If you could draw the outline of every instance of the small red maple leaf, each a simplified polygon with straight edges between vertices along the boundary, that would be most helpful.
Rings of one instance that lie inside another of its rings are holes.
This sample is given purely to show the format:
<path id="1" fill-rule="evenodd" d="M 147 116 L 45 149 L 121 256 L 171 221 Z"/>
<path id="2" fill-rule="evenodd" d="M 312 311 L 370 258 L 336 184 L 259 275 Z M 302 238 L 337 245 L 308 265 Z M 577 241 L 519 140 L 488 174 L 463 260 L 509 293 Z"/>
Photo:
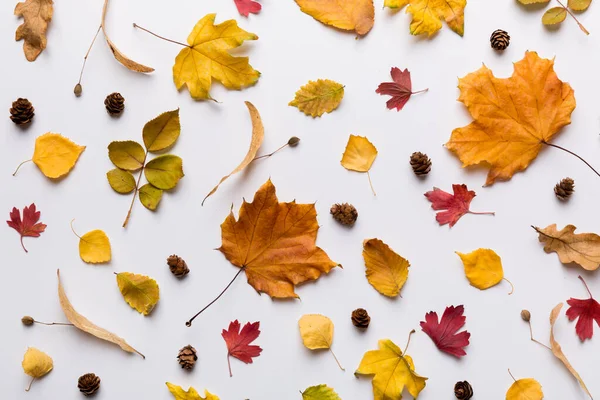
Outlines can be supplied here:
<path id="1" fill-rule="evenodd" d="M 436 219 L 439 225 L 449 224 L 450 227 L 454 226 L 462 216 L 468 213 L 482 215 L 484 214 L 495 215 L 495 212 L 474 212 L 469 210 L 472 199 L 477 195 L 474 191 L 468 191 L 466 184 L 453 184 L 453 194 L 448 193 L 438 188 L 434 187 L 433 191 L 425 192 L 425 197 L 432 203 L 431 207 L 435 210 L 445 210 L 436 214 Z"/>
<path id="2" fill-rule="evenodd" d="M 44 232 L 47 225 L 38 222 L 40 218 L 40 212 L 36 211 L 36 207 L 33 202 L 29 207 L 24 207 L 23 212 L 23 217 L 22 221 L 20 211 L 14 206 L 9 215 L 11 220 L 7 221 L 8 226 L 16 230 L 21 236 L 20 241 L 22 246 L 26 253 L 28 252 L 23 243 L 23 237 L 39 237 L 42 232 Z"/>
<path id="3" fill-rule="evenodd" d="M 391 70 L 391 75 L 394 82 L 389 82 L 381 83 L 375 92 L 384 95 L 389 95 L 393 97 L 387 101 L 387 108 L 390 109 L 396 108 L 399 112 L 408 101 L 412 94 L 422 93 L 428 91 L 428 89 L 421 90 L 416 92 L 412 92 L 412 85 L 410 72 L 407 68 L 403 71 L 395 66 Z"/>
<path id="4" fill-rule="evenodd" d="M 421 328 L 432 340 L 439 350 L 457 357 L 461 357 L 467 355 L 463 348 L 469 345 L 469 339 L 471 334 L 468 331 L 456 332 L 464 326 L 466 319 L 464 315 L 464 306 L 460 305 L 456 307 L 452 306 L 446 307 L 445 311 L 438 323 L 438 316 L 436 312 L 430 312 L 426 314 L 425 321 L 420 322 Z"/>
<path id="5" fill-rule="evenodd" d="M 260 12 L 262 7 L 261 4 L 253 0 L 234 0 L 239 13 L 244 16 L 248 17 L 250 13 L 257 14 Z"/>
<path id="6" fill-rule="evenodd" d="M 223 329 L 222 334 L 228 349 L 228 363 L 230 378 L 232 375 L 230 361 L 230 355 L 247 364 L 253 363 L 253 357 L 258 357 L 262 351 L 262 348 L 256 345 L 250 345 L 260 334 L 260 322 L 246 323 L 240 333 L 240 324 L 237 319 L 229 324 L 229 329 L 227 330 Z"/>
<path id="7" fill-rule="evenodd" d="M 593 321 L 595 320 L 600 328 L 600 305 L 593 297 L 589 288 L 583 278 L 580 275 L 579 278 L 583 283 L 587 290 L 590 297 L 589 299 L 580 299 L 570 298 L 567 302 L 570 307 L 567 311 L 566 314 L 570 321 L 572 321 L 578 318 L 576 325 L 576 332 L 582 342 L 587 339 L 591 339 L 593 335 Z"/>

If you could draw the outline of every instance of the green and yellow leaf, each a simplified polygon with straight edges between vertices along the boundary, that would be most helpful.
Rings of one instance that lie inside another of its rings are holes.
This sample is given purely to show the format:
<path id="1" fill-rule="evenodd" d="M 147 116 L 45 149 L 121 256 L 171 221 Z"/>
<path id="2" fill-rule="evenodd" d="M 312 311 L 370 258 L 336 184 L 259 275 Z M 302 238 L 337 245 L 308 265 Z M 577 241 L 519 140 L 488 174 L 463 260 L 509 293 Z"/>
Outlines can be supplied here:
<path id="1" fill-rule="evenodd" d="M 138 170 L 144 166 L 146 155 L 146 153 L 141 145 L 134 141 L 113 141 L 108 145 L 109 158 L 114 165 L 122 170 L 133 171 Z"/>
<path id="2" fill-rule="evenodd" d="M 181 130 L 179 113 L 179 109 L 163 113 L 157 117 L 145 124 L 143 131 L 143 139 L 146 149 L 150 152 L 157 152 L 169 148 L 176 142 L 180 135 Z"/>
<path id="3" fill-rule="evenodd" d="M 135 188 L 136 184 L 135 179 L 131 173 L 127 171 L 116 168 L 107 173 L 107 178 L 110 185 L 117 193 L 123 194 L 127 194 L 132 192 Z"/>
<path id="4" fill-rule="evenodd" d="M 296 92 L 295 98 L 289 104 L 289 106 L 294 106 L 307 115 L 314 117 L 321 117 L 325 112 L 330 113 L 338 107 L 342 100 L 344 95 L 344 86 L 331 80 L 325 79 L 320 79 L 316 81 L 310 81 Z"/>
<path id="5" fill-rule="evenodd" d="M 184 175 L 182 165 L 182 160 L 180 157 L 173 155 L 163 155 L 155 158 L 146 164 L 146 166 L 144 170 L 146 178 L 150 184 L 159 189 L 166 190 L 173 189 Z"/>
<path id="6" fill-rule="evenodd" d="M 141 203 L 148 209 L 154 211 L 158 206 L 162 198 L 163 190 L 157 188 L 150 184 L 144 184 L 139 190 L 139 198 Z"/>
<path id="7" fill-rule="evenodd" d="M 117 274 L 117 280 L 118 286 L 126 302 L 133 308 L 143 315 L 148 315 L 160 299 L 158 283 L 156 281 L 148 276 L 126 272 Z"/>

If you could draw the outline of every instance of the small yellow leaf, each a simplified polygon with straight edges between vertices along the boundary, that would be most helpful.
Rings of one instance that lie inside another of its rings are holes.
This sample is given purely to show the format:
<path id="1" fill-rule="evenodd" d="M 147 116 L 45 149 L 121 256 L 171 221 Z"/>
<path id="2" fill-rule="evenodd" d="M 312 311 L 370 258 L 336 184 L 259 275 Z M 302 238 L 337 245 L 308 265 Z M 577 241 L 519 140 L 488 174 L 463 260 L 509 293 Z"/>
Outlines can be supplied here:
<path id="1" fill-rule="evenodd" d="M 576 11 L 584 11 L 588 9 L 591 4 L 592 0 L 568 0 L 568 7 L 573 10 Z"/>
<path id="2" fill-rule="evenodd" d="M 516 380 L 509 389 L 506 394 L 506 400 L 543 400 L 543 394 L 541 385 L 535 380 L 530 378 Z"/>
<path id="3" fill-rule="evenodd" d="M 379 293 L 389 297 L 394 297 L 399 294 L 408 277 L 408 269 L 410 265 L 409 261 L 405 259 L 393 251 L 389 246 L 379 239 L 370 239 L 363 242 L 363 255 L 366 267 L 366 275 L 369 282 Z"/>
<path id="4" fill-rule="evenodd" d="M 136 184 L 134 176 L 130 172 L 116 168 L 107 173 L 107 178 L 111 187 L 117 192 L 121 194 L 127 194 L 132 192 L 135 188 Z"/>
<path id="5" fill-rule="evenodd" d="M 176 400 L 220 400 L 218 396 L 212 394 L 205 389 L 205 397 L 201 397 L 197 391 L 191 386 L 188 391 L 184 391 L 182 387 L 168 382 L 166 384 L 170 392 L 172 393 Z"/>
<path id="6" fill-rule="evenodd" d="M 152 211 L 156 210 L 162 198 L 163 190 L 157 188 L 150 184 L 144 184 L 139 190 L 139 198 L 142 204 L 148 209 Z"/>
<path id="7" fill-rule="evenodd" d="M 372 28 L 374 24 L 374 9 L 373 0 L 346 0 L 342 1 L 336 0 L 295 0 L 300 7 L 301 11 L 311 16 L 321 22 L 339 29 L 350 31 L 354 31 L 359 35 L 366 35 Z"/>
<path id="8" fill-rule="evenodd" d="M 493 250 L 481 248 L 467 254 L 456 252 L 460 257 L 464 265 L 465 274 L 471 285 L 479 289 L 484 290 L 494 286 L 501 282 L 504 277 L 501 259 Z"/>
<path id="9" fill-rule="evenodd" d="M 365 137 L 350 135 L 347 145 L 342 158 L 341 163 L 346 169 L 361 172 L 368 172 L 376 158 L 378 153 L 374 145 Z"/>
<path id="10" fill-rule="evenodd" d="M 84 150 L 86 146 L 80 146 L 60 134 L 50 132 L 40 136 L 36 139 L 34 152 L 32 160 L 46 177 L 51 178 L 58 178 L 67 174 L 73 168 L 79 157 Z"/>
<path id="11" fill-rule="evenodd" d="M 146 154 L 142 146 L 138 143 L 134 141 L 113 141 L 108 145 L 109 157 L 112 163 L 117 167 L 123 170 L 132 171 L 140 170 L 144 165 Z"/>
<path id="12" fill-rule="evenodd" d="M 80 256 L 83 261 L 87 263 L 103 263 L 111 261 L 111 245 L 108 236 L 101 230 L 94 230 L 87 233 L 80 238 L 79 249 Z"/>
<path id="13" fill-rule="evenodd" d="M 133 308 L 144 315 L 149 315 L 160 298 L 158 285 L 155 280 L 147 276 L 125 272 L 117 274 L 117 282 L 120 290 L 126 302 Z"/>
<path id="14" fill-rule="evenodd" d="M 567 10 L 563 7 L 553 7 L 545 12 L 542 17 L 542 23 L 545 25 L 553 25 L 561 23 L 566 19 L 567 14 Z"/>
<path id="15" fill-rule="evenodd" d="M 319 349 L 327 349 L 331 348 L 333 338 L 334 328 L 333 322 L 328 317 L 318 314 L 306 314 L 301 317 L 299 324 L 300 333 L 304 344 L 307 348 L 312 350 Z"/>
<path id="16" fill-rule="evenodd" d="M 34 378 L 40 378 L 50 372 L 53 368 L 53 361 L 51 357 L 45 353 L 37 349 L 38 348 L 29 347 L 24 355 L 23 359 L 22 364 L 23 369 L 26 374 Z"/>
<path id="17" fill-rule="evenodd" d="M 176 142 L 180 135 L 181 130 L 179 113 L 179 109 L 163 113 L 152 120 L 146 123 L 143 129 L 143 138 L 145 146 L 149 152 L 157 152 L 169 148 Z"/>
<path id="18" fill-rule="evenodd" d="M 310 81 L 296 92 L 295 98 L 289 104 L 289 106 L 294 106 L 307 115 L 314 117 L 321 117 L 325 112 L 330 113 L 338 107 L 342 100 L 344 95 L 344 86 L 336 82 L 326 79 L 320 79 L 316 81 Z"/>
<path id="19" fill-rule="evenodd" d="M 149 183 L 159 189 L 166 190 L 173 189 L 184 175 L 182 165 L 182 159 L 177 156 L 168 154 L 159 156 L 147 163 L 144 169 L 145 176 Z"/>

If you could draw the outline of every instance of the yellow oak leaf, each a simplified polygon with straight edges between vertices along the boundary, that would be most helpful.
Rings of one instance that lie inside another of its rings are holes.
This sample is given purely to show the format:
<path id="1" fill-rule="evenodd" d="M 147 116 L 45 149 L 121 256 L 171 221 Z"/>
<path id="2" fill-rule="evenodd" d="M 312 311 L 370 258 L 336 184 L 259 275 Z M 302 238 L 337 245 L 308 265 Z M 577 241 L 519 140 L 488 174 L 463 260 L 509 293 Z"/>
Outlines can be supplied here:
<path id="1" fill-rule="evenodd" d="M 316 81 L 310 81 L 296 92 L 295 97 L 288 105 L 296 107 L 305 114 L 314 117 L 321 117 L 325 112 L 330 113 L 338 107 L 342 100 L 344 95 L 344 86 L 331 80 L 325 79 L 319 79 Z"/>
<path id="2" fill-rule="evenodd" d="M 278 203 L 275 187 L 269 179 L 256 193 L 252 202 L 243 201 L 237 221 L 232 211 L 221 225 L 222 244 L 219 249 L 233 265 L 244 269 L 249 283 L 259 292 L 263 292 L 274 298 L 298 298 L 293 287 L 301 283 L 318 279 L 322 273 L 327 273 L 339 264 L 331 260 L 323 250 L 315 245 L 317 234 L 319 228 L 316 217 L 316 210 L 314 204 Z"/>
<path id="3" fill-rule="evenodd" d="M 408 269 L 410 265 L 409 261 L 405 259 L 393 251 L 389 246 L 379 239 L 371 239 L 363 241 L 363 257 L 365 261 L 367 281 L 380 293 L 389 297 L 395 297 L 399 294 L 408 277 Z"/>
<path id="4" fill-rule="evenodd" d="M 306 348 L 313 350 L 326 349 L 331 352 L 340 369 L 344 370 L 331 348 L 333 340 L 334 328 L 333 322 L 328 317 L 318 314 L 306 314 L 301 317 L 298 323 L 301 337 Z"/>
<path id="5" fill-rule="evenodd" d="M 120 290 L 125 300 L 129 305 L 140 313 L 146 316 L 150 314 L 159 300 L 160 297 L 158 285 L 156 281 L 148 276 L 124 272 L 116 275 L 117 283 Z"/>
<path id="6" fill-rule="evenodd" d="M 496 78 L 486 66 L 459 80 L 460 97 L 459 101 L 463 102 L 474 119 L 470 126 L 454 129 L 446 147 L 457 155 L 465 166 L 483 163 L 491 167 L 485 185 L 491 185 L 497 180 L 508 180 L 517 172 L 525 169 L 537 156 L 542 147 L 550 142 L 563 126 L 570 124 L 570 116 L 576 105 L 574 93 L 570 85 L 559 80 L 553 68 L 554 61 L 540 58 L 535 52 L 526 52 L 524 59 L 514 64 L 514 71 L 512 77 L 503 79 Z"/>
<path id="7" fill-rule="evenodd" d="M 544 243 L 544 251 L 547 253 L 556 252 L 562 264 L 575 263 L 587 270 L 596 270 L 600 265 L 600 236 L 593 233 L 584 233 L 576 234 L 574 233 L 577 228 L 573 225 L 567 225 L 560 231 L 556 229 L 556 224 L 552 224 L 547 227 L 542 229 L 533 227 L 539 235 L 539 241 Z"/>
<path id="8" fill-rule="evenodd" d="M 303 12 L 323 23 L 342 30 L 354 31 L 359 35 L 366 35 L 372 28 L 374 24 L 374 7 L 373 0 L 295 0 Z"/>
<path id="9" fill-rule="evenodd" d="M 372 192 L 376 196 L 371 180 L 369 172 L 374 161 L 377 156 L 378 152 L 374 145 L 365 137 L 350 135 L 348 142 L 342 157 L 341 164 L 346 169 L 358 172 L 366 172 L 368 177 Z"/>
<path id="10" fill-rule="evenodd" d="M 324 384 L 320 384 L 322 385 L 311 386 L 301 393 L 303 400 L 342 400 L 339 396 L 334 390 L 334 389 Z"/>
<path id="11" fill-rule="evenodd" d="M 35 61 L 41 52 L 46 48 L 47 44 L 46 32 L 53 15 L 53 0 L 27 0 L 17 4 L 14 11 L 14 15 L 24 18 L 24 22 L 17 28 L 15 38 L 16 41 L 24 40 L 23 48 L 27 61 Z"/>
<path id="12" fill-rule="evenodd" d="M 229 89 L 240 89 L 256 84 L 261 74 L 252 68 L 248 61 L 248 57 L 237 57 L 230 55 L 228 51 L 241 46 L 245 40 L 257 40 L 258 36 L 252 33 L 247 32 L 239 28 L 235 20 L 229 20 L 217 25 L 213 24 L 217 14 L 208 14 L 199 21 L 188 38 L 189 46 L 184 48 L 176 58 L 173 73 L 175 85 L 179 89 L 186 85 L 192 97 L 197 100 L 206 99 L 212 99 L 209 93 L 213 77 Z"/>
<path id="13" fill-rule="evenodd" d="M 464 34 L 464 12 L 467 2 L 466 0 L 384 0 L 384 6 L 389 8 L 400 9 L 408 5 L 406 12 L 412 14 L 412 20 L 410 26 L 410 32 L 414 35 L 427 34 L 431 36 L 442 28 L 441 19 L 446 20 L 447 26 L 462 37 Z"/>
<path id="14" fill-rule="evenodd" d="M 40 136 L 36 139 L 33 157 L 29 161 L 33 161 L 44 175 L 49 178 L 59 178 L 69 173 L 86 147 L 78 145 L 67 138 L 59 134 L 50 132 Z M 15 175 L 19 169 L 26 161 L 21 163 L 13 175 Z"/>
<path id="15" fill-rule="evenodd" d="M 506 394 L 506 400 L 543 400 L 543 394 L 541 385 L 535 379 L 530 378 L 516 380 L 509 389 Z"/>
<path id="16" fill-rule="evenodd" d="M 205 397 L 201 397 L 199 393 L 191 386 L 187 392 L 180 386 L 167 382 L 166 384 L 169 390 L 173 395 L 176 400 L 220 400 L 218 396 L 212 394 L 205 389 Z"/>
<path id="17" fill-rule="evenodd" d="M 101 230 L 94 230 L 87 233 L 80 237 L 73 228 L 71 223 L 71 228 L 74 234 L 79 237 L 79 253 L 82 260 L 87 263 L 103 263 L 111 261 L 111 247 L 109 239 L 105 232 Z"/>
<path id="18" fill-rule="evenodd" d="M 427 378 L 421 376 L 416 373 L 414 363 L 411 357 L 403 354 L 400 348 L 388 339 L 383 339 L 378 342 L 378 350 L 367 351 L 364 355 L 358 368 L 354 373 L 361 375 L 373 375 L 372 381 L 374 400 L 398 400 L 402 399 L 402 393 L 405 388 L 415 399 L 425 387 Z"/>
<path id="19" fill-rule="evenodd" d="M 481 290 L 485 290 L 498 284 L 504 279 L 512 285 L 504 276 L 501 259 L 496 252 L 490 249 L 481 248 L 467 254 L 456 252 L 463 262 L 465 274 L 471 285 Z M 512 291 L 508 294 L 513 294 Z"/>

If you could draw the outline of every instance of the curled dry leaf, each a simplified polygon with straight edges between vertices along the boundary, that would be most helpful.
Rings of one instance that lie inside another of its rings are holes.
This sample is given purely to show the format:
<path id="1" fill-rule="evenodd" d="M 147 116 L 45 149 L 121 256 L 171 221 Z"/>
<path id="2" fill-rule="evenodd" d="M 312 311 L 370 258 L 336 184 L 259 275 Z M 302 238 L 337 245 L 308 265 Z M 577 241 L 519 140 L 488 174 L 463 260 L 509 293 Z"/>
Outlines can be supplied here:
<path id="1" fill-rule="evenodd" d="M 464 12 L 467 2 L 466 0 L 454 0 L 450 1 L 440 0 L 384 0 L 384 7 L 388 7 L 394 9 L 400 9 L 408 5 L 406 12 L 412 14 L 412 20 L 410 26 L 410 33 L 414 35 L 426 34 L 430 36 L 441 29 L 442 25 L 441 20 L 446 20 L 447 26 L 462 37 L 464 33 Z"/>
<path id="2" fill-rule="evenodd" d="M 13 175 L 15 175 L 22 164 L 28 161 L 33 161 L 40 170 L 46 177 L 54 179 L 67 175 L 74 166 L 83 151 L 87 147 L 78 145 L 69 139 L 57 133 L 51 133 L 49 132 L 38 137 L 35 143 L 34 153 L 32 159 L 22 162 Z"/>
<path id="3" fill-rule="evenodd" d="M 379 293 L 389 297 L 394 297 L 398 296 L 407 279 L 410 265 L 409 261 L 396 253 L 386 244 L 382 241 L 378 239 L 370 239 L 363 242 L 363 257 L 365 261 L 366 269 L 366 275 L 369 282 Z"/>
<path id="4" fill-rule="evenodd" d="M 325 112 L 330 113 L 338 107 L 344 96 L 344 87 L 343 85 L 328 79 L 319 79 L 316 81 L 310 81 L 296 92 L 295 97 L 288 105 L 296 107 L 305 114 L 314 118 L 321 117 Z"/>
<path id="5" fill-rule="evenodd" d="M 456 252 L 463 262 L 465 274 L 471 285 L 481 290 L 485 290 L 498 284 L 504 279 L 512 285 L 509 281 L 504 278 L 503 269 L 501 259 L 496 252 L 490 249 L 485 249 L 481 248 L 467 254 Z M 513 293 L 513 289 L 509 294 Z"/>
<path id="6" fill-rule="evenodd" d="M 24 22 L 17 28 L 15 36 L 15 41 L 24 40 L 23 48 L 27 61 L 35 61 L 41 52 L 46 48 L 47 44 L 46 32 L 53 15 L 53 0 L 27 0 L 18 3 L 14 11 L 14 15 L 24 18 Z"/>
<path id="7" fill-rule="evenodd" d="M 116 274 L 117 283 L 120 291 L 124 299 L 129 305 L 140 313 L 146 316 L 150 314 L 159 300 L 160 299 L 159 288 L 157 282 L 148 276 L 125 272 Z"/>
<path id="8" fill-rule="evenodd" d="M 191 387 L 186 391 L 180 386 L 167 382 L 166 384 L 169 390 L 176 400 L 220 400 L 218 396 L 212 394 L 205 389 L 205 397 L 201 397 L 199 393 L 192 387 Z"/>
<path id="9" fill-rule="evenodd" d="M 556 224 L 552 224 L 545 228 L 532 227 L 539 235 L 539 241 L 544 243 L 544 251 L 547 253 L 556 252 L 562 264 L 575 263 L 579 265 L 583 268 L 590 271 L 598 269 L 600 265 L 600 236 L 593 233 L 575 233 L 576 227 L 573 225 L 567 225 L 560 231 L 556 229 Z"/>
<path id="10" fill-rule="evenodd" d="M 115 344 L 125 351 L 132 353 L 136 353 L 145 358 L 145 356 L 129 345 L 125 340 L 106 330 L 97 326 L 75 310 L 67 297 L 61 282 L 59 269 L 57 270 L 58 284 L 58 294 L 61 307 L 66 317 L 74 326 L 82 331 L 98 338 Z"/>
<path id="11" fill-rule="evenodd" d="M 22 367 L 26 375 L 33 377 L 26 391 L 28 392 L 34 380 L 42 377 L 49 373 L 53 368 L 53 360 L 49 355 L 37 349 L 38 348 L 29 347 L 25 353 L 22 363 Z"/>
<path id="12" fill-rule="evenodd" d="M 337 358 L 331 349 L 334 331 L 334 326 L 332 321 L 328 317 L 318 314 L 306 314 L 301 317 L 298 323 L 301 337 L 305 346 L 311 350 L 327 349 L 331 352 L 340 369 L 344 370 Z"/>
<path id="13" fill-rule="evenodd" d="M 311 16 L 321 22 L 339 29 L 349 31 L 354 31 L 359 35 L 366 35 L 372 28 L 374 24 L 374 7 L 373 0 L 346 0 L 342 1 L 334 0 L 295 0 L 300 7 L 301 11 Z"/>
<path id="14" fill-rule="evenodd" d="M 301 392 L 303 400 L 342 400 L 339 396 L 334 390 L 334 389 L 324 384 L 319 384 L 321 385 L 312 386 Z"/>

